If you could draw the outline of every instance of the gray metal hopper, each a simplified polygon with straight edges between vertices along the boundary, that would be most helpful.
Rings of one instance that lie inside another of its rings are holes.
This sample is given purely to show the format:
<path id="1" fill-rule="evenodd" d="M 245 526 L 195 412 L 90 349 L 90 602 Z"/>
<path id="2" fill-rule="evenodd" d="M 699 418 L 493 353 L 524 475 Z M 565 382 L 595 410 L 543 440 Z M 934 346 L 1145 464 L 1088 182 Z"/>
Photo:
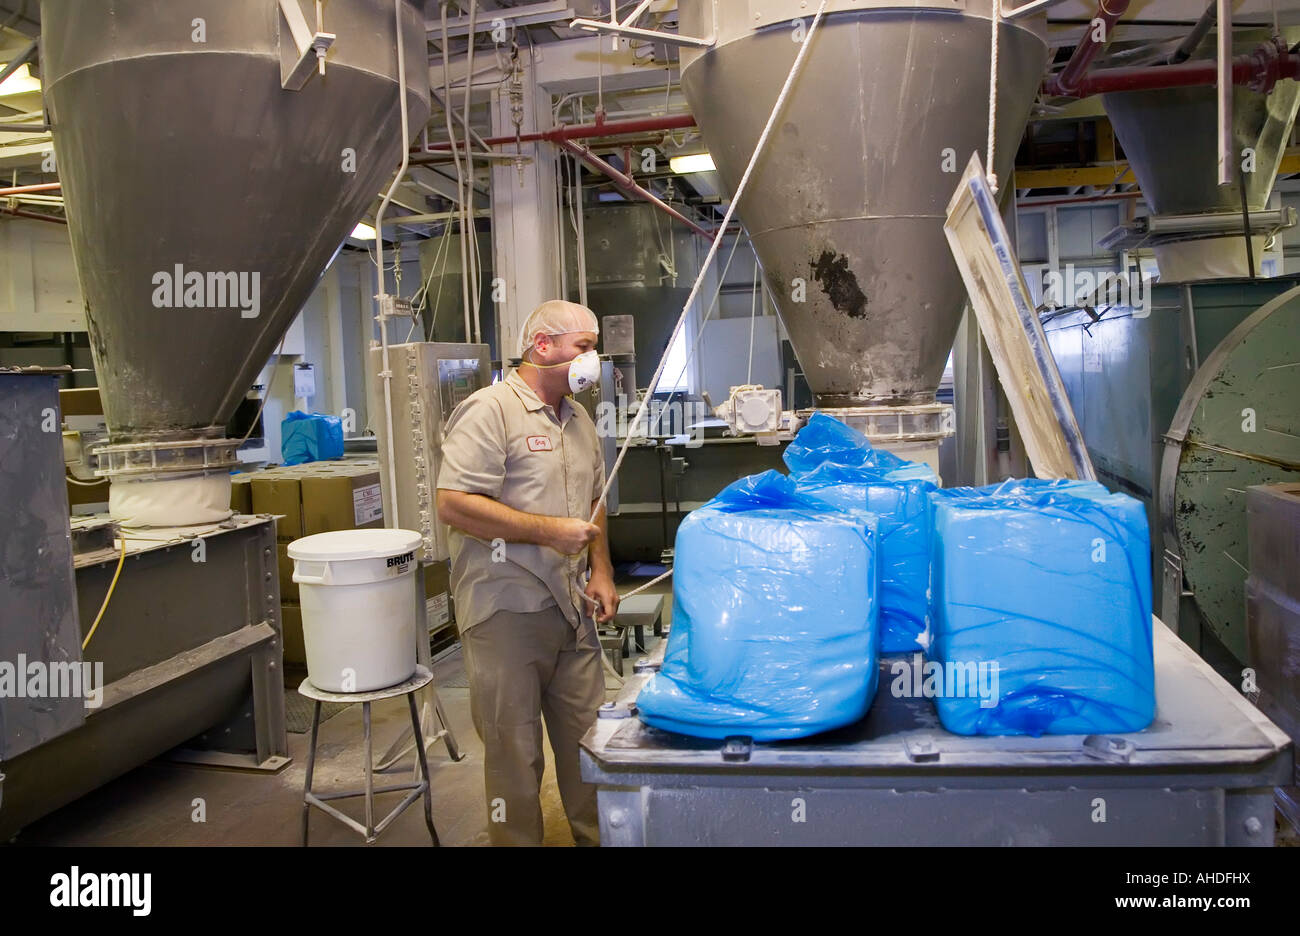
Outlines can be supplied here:
<path id="1" fill-rule="evenodd" d="M 223 439 L 225 425 L 349 232 L 401 160 L 393 0 L 333 0 L 325 5 L 322 29 L 337 36 L 327 54 L 325 75 L 310 72 L 300 90 L 282 88 L 282 76 L 300 56 L 275 0 L 195 0 L 182 4 L 152 0 L 42 0 L 42 63 L 47 105 L 110 442 L 100 453 L 100 472 L 124 483 L 189 474 L 215 480 L 233 463 L 238 441 Z M 413 133 L 429 118 L 429 99 L 423 18 L 414 5 L 403 3 L 406 85 Z M 315 27 L 315 5 L 301 5 L 307 22 Z M 176 523 L 196 521 L 178 506 Z"/>
<path id="2" fill-rule="evenodd" d="M 1103 104 L 1154 217 L 1143 241 L 1154 249 L 1163 282 L 1250 275 L 1242 230 L 1241 184 L 1217 185 L 1217 89 L 1212 86 L 1103 94 Z M 1280 81 L 1268 96 L 1239 85 L 1233 88 L 1234 175 L 1245 148 L 1254 150 L 1254 169 L 1244 173 L 1247 206 L 1252 215 L 1264 211 L 1300 105 L 1300 82 Z M 1247 53 L 1271 36 L 1270 31 L 1241 32 L 1234 44 L 1235 54 Z M 1252 252 L 1257 274 L 1267 233 L 1264 220 L 1252 224 Z M 1194 59 L 1213 58 L 1217 39 L 1212 32 L 1199 46 Z M 1300 40 L 1300 27 L 1282 31 L 1289 46 Z M 1120 246 L 1136 246 L 1136 238 L 1112 242 Z M 1199 215 L 1222 215 L 1221 223 Z"/>
<path id="3" fill-rule="evenodd" d="M 937 415 L 933 401 L 961 314 L 966 293 L 943 232 L 946 205 L 971 154 L 986 150 L 991 32 L 988 0 L 970 0 L 941 10 L 833 1 L 738 210 L 819 408 L 907 407 Z M 682 0 L 682 32 L 718 40 L 708 51 L 682 49 L 682 85 L 724 183 L 734 192 L 800 45 L 792 41 L 794 16 L 811 21 L 812 6 L 794 2 L 734 3 Z M 1004 188 L 1010 185 L 1014 155 L 1048 57 L 1039 20 L 1006 23 L 1000 28 L 997 172 Z"/>

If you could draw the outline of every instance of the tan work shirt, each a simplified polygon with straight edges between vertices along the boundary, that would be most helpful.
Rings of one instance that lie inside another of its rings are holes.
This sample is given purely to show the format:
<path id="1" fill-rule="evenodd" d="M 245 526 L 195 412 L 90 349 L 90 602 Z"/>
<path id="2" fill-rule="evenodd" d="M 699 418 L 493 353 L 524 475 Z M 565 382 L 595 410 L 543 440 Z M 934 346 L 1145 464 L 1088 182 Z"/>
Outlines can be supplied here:
<path id="1" fill-rule="evenodd" d="M 589 519 L 592 502 L 599 497 L 605 478 L 602 454 L 594 423 L 586 410 L 568 397 L 562 399 L 558 416 L 514 370 L 505 380 L 475 392 L 454 410 L 446 426 L 437 487 L 488 496 L 514 509 L 534 514 Z M 538 611 L 556 604 L 575 628 L 591 616 L 591 605 L 583 598 L 579 578 L 588 567 L 587 552 L 567 557 L 551 547 L 520 543 L 488 543 L 449 526 L 450 582 L 456 604 L 457 623 L 462 632 L 502 610 L 519 612 Z"/>

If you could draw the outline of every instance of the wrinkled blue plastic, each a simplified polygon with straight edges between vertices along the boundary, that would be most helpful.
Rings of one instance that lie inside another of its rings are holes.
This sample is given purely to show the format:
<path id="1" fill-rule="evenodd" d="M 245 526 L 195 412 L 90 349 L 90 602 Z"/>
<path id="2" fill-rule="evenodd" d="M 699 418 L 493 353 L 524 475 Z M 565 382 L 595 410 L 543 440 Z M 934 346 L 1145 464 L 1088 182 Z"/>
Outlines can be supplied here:
<path id="1" fill-rule="evenodd" d="M 295 465 L 315 461 L 341 458 L 344 453 L 343 435 L 341 419 L 335 416 L 317 413 L 308 414 L 294 410 L 285 416 L 281 424 L 281 445 L 282 465 Z"/>
<path id="2" fill-rule="evenodd" d="M 885 451 L 873 448 L 864 434 L 824 414 L 815 413 L 787 448 L 783 457 L 801 491 L 836 507 L 865 509 L 878 516 L 880 583 L 881 653 L 898 653 L 924 649 L 928 643 L 930 547 L 931 523 L 927 494 L 938 482 L 930 466 L 907 461 Z"/>
<path id="3" fill-rule="evenodd" d="M 940 685 L 935 701 L 944 728 L 962 735 L 1084 734 L 1138 731 L 1150 724 L 1155 711 L 1149 535 L 1145 508 L 1139 501 L 1090 482 L 1027 480 L 987 487 L 931 491 L 934 527 L 932 561 L 933 661 L 950 668 L 997 664 L 997 693 L 984 699 L 969 689 L 959 698 L 953 685 Z"/>
<path id="4" fill-rule="evenodd" d="M 675 547 L 673 616 L 663 666 L 641 691 L 637 700 L 639 718 L 655 727 L 712 740 L 740 734 L 761 742 L 802 737 L 857 721 L 864 716 L 874 698 L 878 677 L 878 617 L 875 518 L 863 511 L 838 510 L 799 492 L 791 479 L 773 470 L 735 482 L 710 502 L 688 514 L 679 527 Z"/>
<path id="5" fill-rule="evenodd" d="M 788 445 L 782 457 L 792 475 L 805 474 L 826 463 L 879 470 L 890 470 L 908 467 L 916 464 L 884 450 L 873 448 L 862 433 L 827 415 L 816 412 Z"/>

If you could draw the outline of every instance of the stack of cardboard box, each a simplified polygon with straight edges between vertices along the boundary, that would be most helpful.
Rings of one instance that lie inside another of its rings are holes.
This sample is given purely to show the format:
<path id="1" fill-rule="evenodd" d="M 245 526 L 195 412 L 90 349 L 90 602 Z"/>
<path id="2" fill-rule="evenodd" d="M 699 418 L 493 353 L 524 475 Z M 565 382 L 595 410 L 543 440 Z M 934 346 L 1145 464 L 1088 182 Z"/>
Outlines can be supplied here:
<path id="1" fill-rule="evenodd" d="M 286 669 L 305 665 L 299 586 L 292 580 L 294 565 L 286 550 L 292 541 L 314 534 L 342 530 L 385 527 L 378 464 L 375 460 L 345 459 L 274 468 L 233 476 L 231 507 L 238 513 L 277 514 L 277 548 Z M 452 626 L 447 562 L 425 564 L 426 603 L 431 635 Z"/>

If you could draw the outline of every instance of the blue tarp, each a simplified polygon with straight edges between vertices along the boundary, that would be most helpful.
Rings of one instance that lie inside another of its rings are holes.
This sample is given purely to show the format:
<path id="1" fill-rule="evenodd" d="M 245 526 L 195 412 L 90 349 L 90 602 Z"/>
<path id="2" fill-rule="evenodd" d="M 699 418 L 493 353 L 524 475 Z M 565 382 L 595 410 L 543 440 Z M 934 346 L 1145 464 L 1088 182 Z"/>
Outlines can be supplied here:
<path id="1" fill-rule="evenodd" d="M 878 616 L 875 518 L 864 511 L 837 510 L 797 491 L 794 481 L 773 470 L 737 481 L 683 520 L 676 537 L 672 627 L 662 668 L 640 692 L 637 703 L 641 720 L 656 727 L 709 739 L 743 734 L 759 741 L 802 737 L 857 721 L 864 716 L 874 697 L 878 676 Z"/>
<path id="2" fill-rule="evenodd" d="M 343 435 L 341 419 L 335 416 L 317 413 L 308 414 L 294 410 L 285 416 L 281 424 L 281 447 L 282 465 L 295 465 L 315 461 L 341 458 L 344 453 Z"/>

